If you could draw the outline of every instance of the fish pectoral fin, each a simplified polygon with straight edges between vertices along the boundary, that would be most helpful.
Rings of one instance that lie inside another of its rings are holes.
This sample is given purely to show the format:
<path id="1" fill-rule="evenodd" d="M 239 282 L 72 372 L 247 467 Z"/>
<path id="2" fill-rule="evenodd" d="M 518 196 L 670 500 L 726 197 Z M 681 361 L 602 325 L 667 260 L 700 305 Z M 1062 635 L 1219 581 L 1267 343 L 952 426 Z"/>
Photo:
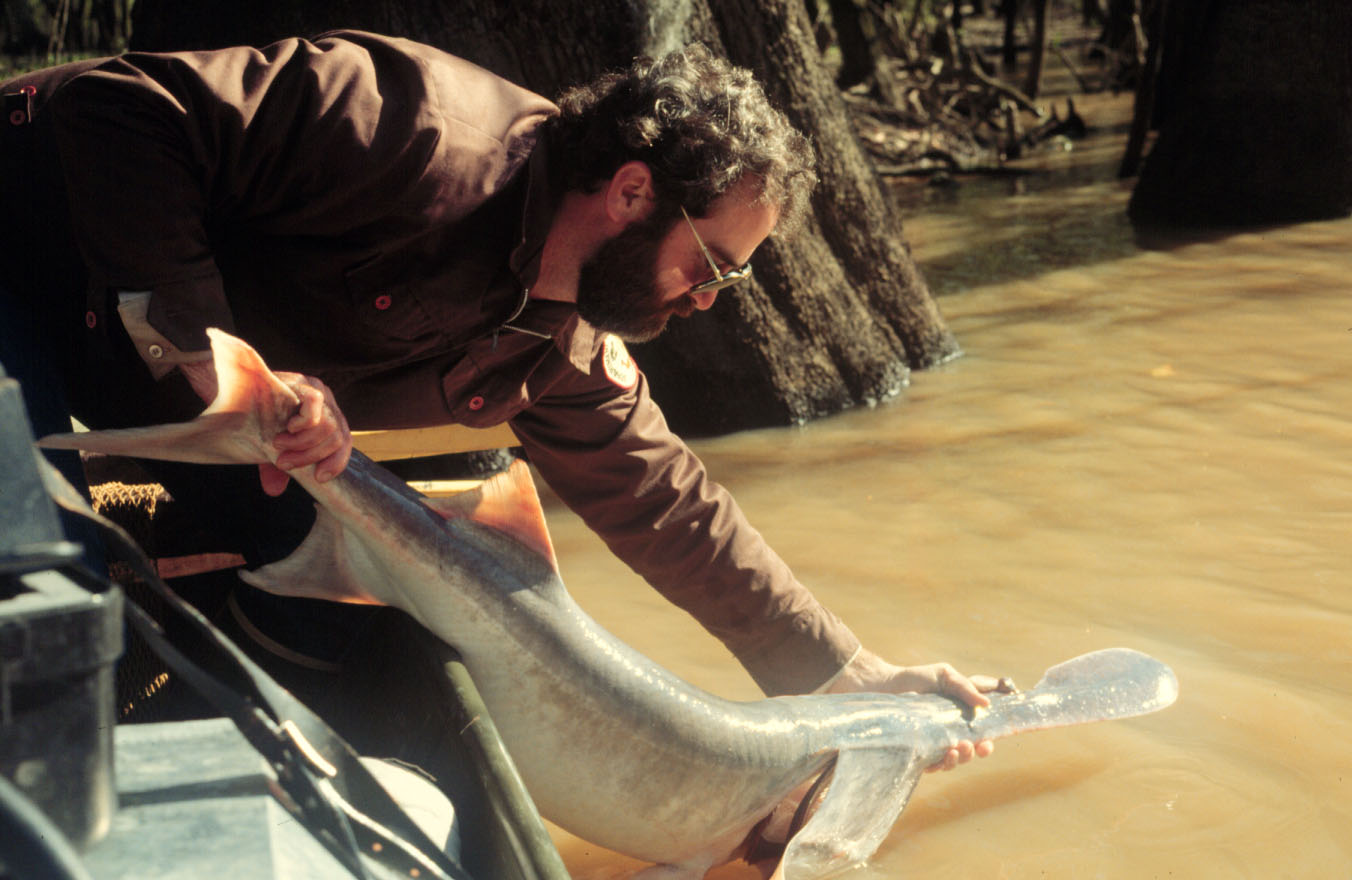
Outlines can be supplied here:
<path id="1" fill-rule="evenodd" d="M 287 557 L 254 570 L 240 572 L 241 579 L 252 586 L 276 595 L 362 604 L 381 604 L 362 584 L 362 577 L 352 570 L 351 560 L 362 551 L 360 545 L 347 546 L 349 542 L 342 524 L 323 507 L 317 507 L 315 524 L 300 545 Z"/>
<path id="2" fill-rule="evenodd" d="M 774 875 L 785 880 L 814 880 L 860 865 L 873 854 L 886 836 L 909 799 L 924 769 L 918 755 L 899 746 L 891 748 L 842 749 L 837 756 L 825 793 L 804 825 L 788 842 L 782 859 Z"/>

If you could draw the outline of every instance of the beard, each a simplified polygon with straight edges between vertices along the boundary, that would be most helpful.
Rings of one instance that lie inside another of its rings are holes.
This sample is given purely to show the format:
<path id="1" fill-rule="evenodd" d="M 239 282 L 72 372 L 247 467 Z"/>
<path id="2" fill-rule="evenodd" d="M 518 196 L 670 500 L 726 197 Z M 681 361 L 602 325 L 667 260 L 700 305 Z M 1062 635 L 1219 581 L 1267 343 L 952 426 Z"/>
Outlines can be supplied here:
<path id="1" fill-rule="evenodd" d="M 673 225 L 673 218 L 654 212 L 654 216 L 632 224 L 604 244 L 580 267 L 577 300 L 578 314 L 597 329 L 611 333 L 626 342 L 639 343 L 648 341 L 659 335 L 674 314 L 687 315 L 693 310 L 693 303 L 681 298 L 665 304 L 654 284 L 657 255 L 662 241 Z"/>

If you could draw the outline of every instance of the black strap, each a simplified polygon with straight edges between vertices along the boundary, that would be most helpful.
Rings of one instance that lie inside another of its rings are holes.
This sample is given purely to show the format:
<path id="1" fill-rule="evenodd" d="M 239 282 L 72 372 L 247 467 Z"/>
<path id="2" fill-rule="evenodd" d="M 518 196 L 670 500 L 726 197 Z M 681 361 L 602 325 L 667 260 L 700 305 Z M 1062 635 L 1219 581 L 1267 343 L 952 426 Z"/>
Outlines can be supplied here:
<path id="1" fill-rule="evenodd" d="M 57 505 L 94 522 L 103 531 L 110 553 L 122 559 L 187 627 L 190 637 L 171 638 L 155 619 L 129 599 L 126 605 L 130 622 L 166 664 L 236 724 L 242 734 L 269 763 L 282 790 L 278 800 L 359 880 L 370 880 L 363 859 L 369 859 L 401 875 L 446 880 L 473 880 L 465 869 L 426 837 L 361 763 L 356 753 L 322 720 L 276 682 L 190 604 L 184 601 L 159 577 L 150 561 L 123 528 L 98 514 L 52 467 L 43 465 L 44 483 Z"/>

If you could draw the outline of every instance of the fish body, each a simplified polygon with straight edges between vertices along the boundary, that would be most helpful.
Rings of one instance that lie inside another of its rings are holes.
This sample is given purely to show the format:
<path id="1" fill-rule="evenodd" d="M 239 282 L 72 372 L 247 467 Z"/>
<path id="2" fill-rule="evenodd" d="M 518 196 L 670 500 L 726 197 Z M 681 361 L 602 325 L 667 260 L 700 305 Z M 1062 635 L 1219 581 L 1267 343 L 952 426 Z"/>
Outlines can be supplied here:
<path id="1" fill-rule="evenodd" d="M 695 878 L 733 855 L 756 826 L 778 808 L 792 808 L 808 783 L 823 776 L 824 791 L 785 847 L 778 875 L 794 880 L 826 877 L 866 860 L 887 835 L 923 771 L 956 743 L 1048 727 L 1136 715 L 1166 707 L 1177 697 L 1177 681 L 1166 665 L 1126 648 L 1096 652 L 1054 667 L 1030 692 L 995 697 L 989 710 L 975 711 L 936 695 L 850 694 L 779 697 L 747 702 L 729 701 L 687 683 L 603 630 L 569 595 L 559 575 L 529 472 L 522 464 L 439 508 L 357 451 L 345 472 L 321 484 L 308 467 L 291 473 L 318 502 L 317 524 L 292 556 L 242 576 L 260 588 L 281 594 L 390 605 L 404 610 L 460 652 L 541 814 L 583 839 L 653 863 L 652 877 Z M 271 441 L 295 406 L 296 397 L 242 341 L 212 330 L 219 396 L 195 421 L 181 424 L 45 438 L 42 445 L 199 462 L 275 462 Z"/>

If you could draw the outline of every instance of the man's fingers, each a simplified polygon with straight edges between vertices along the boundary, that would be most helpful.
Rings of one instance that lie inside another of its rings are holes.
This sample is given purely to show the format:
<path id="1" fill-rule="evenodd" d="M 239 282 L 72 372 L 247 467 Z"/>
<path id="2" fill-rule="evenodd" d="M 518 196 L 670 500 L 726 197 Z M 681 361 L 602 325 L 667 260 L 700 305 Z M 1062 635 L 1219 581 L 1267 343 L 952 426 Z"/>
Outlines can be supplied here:
<path id="1" fill-rule="evenodd" d="M 333 424 L 326 422 L 299 431 L 279 434 L 274 438 L 273 447 L 286 451 L 303 451 L 318 444 L 332 440 L 337 440 L 340 444 L 343 439 L 342 435 Z"/>
<path id="2" fill-rule="evenodd" d="M 950 750 L 943 760 L 931 765 L 925 769 L 926 773 L 944 772 L 952 769 L 957 766 L 956 754 L 955 750 Z"/>
<path id="3" fill-rule="evenodd" d="M 971 706 L 978 707 L 986 707 L 990 705 L 990 701 L 972 680 L 958 672 L 950 665 L 942 664 L 938 672 L 939 693 L 959 699 Z"/>
<path id="4" fill-rule="evenodd" d="M 983 693 L 1015 694 L 1019 693 L 1019 689 L 1011 677 L 998 677 L 978 674 L 970 676 L 972 683 Z"/>
<path id="5" fill-rule="evenodd" d="M 279 455 L 276 464 L 285 471 L 312 464 L 316 464 L 338 453 L 343 453 L 342 457 L 345 465 L 347 455 L 343 437 L 337 434 L 324 432 L 321 428 L 311 430 L 318 432 L 318 436 L 312 438 L 308 444 L 301 444 L 299 448 L 290 449 Z M 305 437 L 306 431 L 299 436 Z"/>
<path id="6" fill-rule="evenodd" d="M 325 397 L 323 391 L 308 385 L 292 386 L 300 400 L 299 410 L 288 421 L 286 425 L 287 433 L 298 434 L 321 424 L 325 415 Z"/>
<path id="7" fill-rule="evenodd" d="M 316 479 L 322 483 L 341 473 L 346 468 L 351 452 L 351 445 L 343 445 L 339 450 L 316 465 L 315 472 Z"/>
<path id="8" fill-rule="evenodd" d="M 277 460 L 277 466 L 285 471 L 309 465 L 316 465 L 315 474 L 319 481 L 331 479 L 346 467 L 351 455 L 351 431 L 330 389 L 319 379 L 298 374 L 280 374 L 297 395 L 300 404 L 297 411 L 287 422 L 286 431 L 273 438 L 274 447 L 282 451 Z"/>
<path id="9" fill-rule="evenodd" d="M 332 392 L 325 383 L 315 377 L 292 373 L 278 373 L 297 396 L 299 403 L 298 411 L 288 420 L 286 428 L 289 433 L 297 433 L 319 424 L 331 415 L 331 421 L 343 431 L 347 431 L 347 426 Z"/>
<path id="10" fill-rule="evenodd" d="M 971 759 L 972 746 L 970 742 L 965 741 L 948 750 L 943 759 L 927 768 L 925 772 L 941 772 L 954 769 L 961 763 Z M 966 758 L 963 757 L 963 746 L 966 746 Z"/>
<path id="11" fill-rule="evenodd" d="M 926 768 L 926 772 L 941 772 L 953 769 L 962 764 L 969 763 L 974 757 L 983 758 L 989 756 L 994 750 L 994 744 L 989 740 L 982 740 L 975 743 L 964 740 L 949 749 L 941 760 Z"/>
<path id="12" fill-rule="evenodd" d="M 278 456 L 277 466 L 287 471 L 314 463 L 316 479 L 322 482 L 332 478 L 343 471 L 349 462 L 351 454 L 350 434 L 333 433 L 325 424 L 297 435 L 280 435 L 288 438 L 286 445 L 289 449 Z"/>

